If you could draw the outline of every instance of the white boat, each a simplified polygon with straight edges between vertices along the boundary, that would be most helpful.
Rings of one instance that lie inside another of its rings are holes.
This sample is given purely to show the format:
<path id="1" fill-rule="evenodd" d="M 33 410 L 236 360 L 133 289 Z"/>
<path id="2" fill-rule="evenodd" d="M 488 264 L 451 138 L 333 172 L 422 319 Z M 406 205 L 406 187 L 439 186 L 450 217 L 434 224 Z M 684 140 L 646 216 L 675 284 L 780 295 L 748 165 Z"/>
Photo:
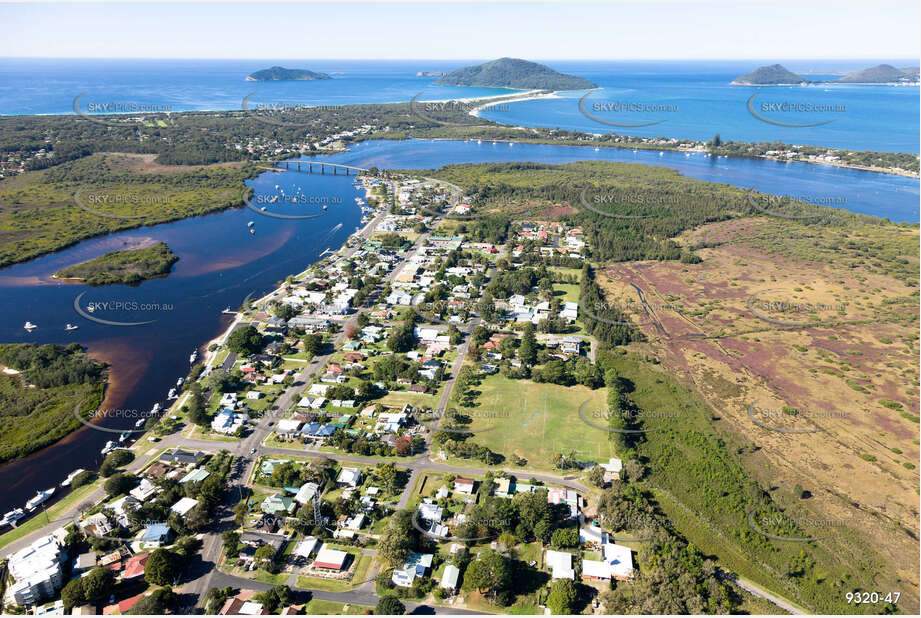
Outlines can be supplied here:
<path id="1" fill-rule="evenodd" d="M 249 228 L 251 229 L 249 230 L 252 236 L 253 235 L 255 234 L 255 230 L 253 228 Z"/>
<path id="2" fill-rule="evenodd" d="M 689 158 L 690 157 L 690 153 L 685 153 L 686 158 Z"/>
<path id="3" fill-rule="evenodd" d="M 28 331 L 30 331 L 39 327 L 35 324 L 34 324 L 29 321 L 27 321 L 24 325 L 24 329 Z"/>
<path id="4" fill-rule="evenodd" d="M 254 225 L 254 221 L 249 221 L 247 224 L 248 227 L 253 227 Z"/>
<path id="5" fill-rule="evenodd" d="M 597 152 L 600 150 L 597 146 L 595 149 L 594 147 L 594 151 Z"/>
<path id="6" fill-rule="evenodd" d="M 660 157 L 664 156 L 664 153 L 660 151 L 659 154 Z"/>
<path id="7" fill-rule="evenodd" d="M 49 499 L 56 489 L 53 487 L 43 491 L 39 491 L 36 496 L 26 502 L 25 509 L 31 512 L 35 510 L 43 503 Z"/>
<path id="8" fill-rule="evenodd" d="M 192 354 L 191 354 L 189 358 L 190 364 L 194 364 L 198 357 L 198 350 L 194 350 Z"/>
<path id="9" fill-rule="evenodd" d="M 6 513 L 0 521 L 0 527 L 7 525 L 15 527 L 17 521 L 25 517 L 25 513 L 23 509 L 18 508 Z"/>
<path id="10" fill-rule="evenodd" d="M 159 403 L 155 403 L 151 410 L 151 414 L 155 414 L 159 412 L 162 408 L 160 403 L 158 402 Z"/>
<path id="11" fill-rule="evenodd" d="M 112 441 L 107 441 L 106 445 L 104 447 L 101 451 L 101 454 L 105 455 L 107 454 L 114 449 L 115 445 L 116 444 Z"/>
<path id="12" fill-rule="evenodd" d="M 65 328 L 66 331 L 70 331 L 78 329 L 78 327 L 79 326 L 68 323 L 67 323 L 65 327 Z"/>
<path id="13" fill-rule="evenodd" d="M 481 144 L 482 142 L 482 140 L 478 139 L 477 142 L 477 144 Z"/>
<path id="14" fill-rule="evenodd" d="M 136 429 L 137 428 L 141 428 L 145 423 L 147 419 L 141 418 L 143 419 L 139 419 L 135 424 Z"/>
<path id="15" fill-rule="evenodd" d="M 279 189 L 279 185 L 277 183 L 274 188 L 277 190 Z"/>
<path id="16" fill-rule="evenodd" d="M 266 210 L 266 207 L 264 206 L 259 210 L 264 211 Z"/>
<path id="17" fill-rule="evenodd" d="M 74 478 L 81 473 L 86 470 L 79 468 L 70 473 L 60 485 L 62 487 L 66 487 L 70 486 Z"/>
<path id="18" fill-rule="evenodd" d="M 168 399 L 176 399 L 177 397 L 176 390 L 175 388 L 171 388 L 168 393 Z"/>
<path id="19" fill-rule="evenodd" d="M 179 377 L 176 382 L 176 386 L 179 387 L 181 387 L 184 382 L 184 377 Z"/>
<path id="20" fill-rule="evenodd" d="M 323 208 L 324 211 L 327 210 L 327 206 L 325 203 L 322 208 Z"/>

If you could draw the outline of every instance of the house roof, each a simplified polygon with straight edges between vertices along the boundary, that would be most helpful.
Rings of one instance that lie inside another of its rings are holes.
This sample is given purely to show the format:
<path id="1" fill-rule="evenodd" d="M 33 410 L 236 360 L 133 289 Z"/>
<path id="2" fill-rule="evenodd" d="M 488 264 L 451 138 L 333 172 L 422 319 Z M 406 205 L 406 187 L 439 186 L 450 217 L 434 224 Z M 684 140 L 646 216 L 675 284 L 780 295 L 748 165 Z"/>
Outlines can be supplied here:
<path id="1" fill-rule="evenodd" d="M 551 575 L 553 579 L 574 579 L 574 572 L 572 566 L 572 554 L 548 549 L 546 552 L 546 563 L 551 569 Z"/>
<path id="2" fill-rule="evenodd" d="M 320 568 L 341 569 L 348 554 L 344 551 L 333 549 L 324 544 L 318 552 L 313 566 Z"/>
<path id="3" fill-rule="evenodd" d="M 170 512 L 174 512 L 182 516 L 186 515 L 188 512 L 198 504 L 198 500 L 190 497 L 184 497 L 177 502 L 170 508 Z"/>
<path id="4" fill-rule="evenodd" d="M 449 564 L 445 569 L 441 581 L 441 587 L 443 588 L 456 589 L 460 572 L 458 568 L 452 564 Z"/>
<path id="5" fill-rule="evenodd" d="M 149 553 L 143 553 L 131 557 L 126 563 L 122 575 L 122 579 L 131 579 L 143 575 L 147 561 L 149 557 Z"/>

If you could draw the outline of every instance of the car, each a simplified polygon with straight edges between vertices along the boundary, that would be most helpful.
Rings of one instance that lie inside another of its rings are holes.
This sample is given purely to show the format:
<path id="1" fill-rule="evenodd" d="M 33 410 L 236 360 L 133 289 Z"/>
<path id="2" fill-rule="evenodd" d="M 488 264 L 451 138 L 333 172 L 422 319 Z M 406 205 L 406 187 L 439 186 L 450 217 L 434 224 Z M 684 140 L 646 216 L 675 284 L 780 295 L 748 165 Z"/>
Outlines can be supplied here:
<path id="1" fill-rule="evenodd" d="M 250 452 L 250 454 L 252 454 L 256 453 L 257 448 L 252 448 Z"/>

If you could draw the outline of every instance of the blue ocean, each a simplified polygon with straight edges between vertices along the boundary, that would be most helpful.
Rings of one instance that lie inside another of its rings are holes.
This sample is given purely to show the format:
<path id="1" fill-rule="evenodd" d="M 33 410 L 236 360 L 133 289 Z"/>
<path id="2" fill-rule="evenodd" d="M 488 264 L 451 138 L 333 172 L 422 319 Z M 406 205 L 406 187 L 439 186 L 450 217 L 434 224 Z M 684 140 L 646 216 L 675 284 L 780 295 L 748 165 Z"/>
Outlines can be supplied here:
<path id="1" fill-rule="evenodd" d="M 650 137 L 708 140 L 718 133 L 724 141 L 774 141 L 876 151 L 919 152 L 919 87 L 836 85 L 760 88 L 729 85 L 735 77 L 775 60 L 747 61 L 545 61 L 557 70 L 587 78 L 600 86 L 598 90 L 563 93 L 556 98 L 515 102 L 482 113 L 484 117 L 502 123 Z M 417 76 L 419 72 L 448 71 L 482 61 L 414 60 L 410 61 L 284 60 L 14 59 L 0 59 L 0 115 L 74 114 L 74 100 L 127 104 L 168 111 L 241 109 L 248 95 L 250 110 L 257 105 L 338 105 L 408 101 L 419 94 L 421 101 L 509 94 L 505 89 L 443 87 L 432 85 L 436 78 Z M 917 60 L 875 59 L 839 61 L 782 61 L 786 67 L 811 79 L 832 79 L 851 71 L 885 62 L 901 67 L 917 64 Z M 275 65 L 326 72 L 334 79 L 318 81 L 246 82 L 247 74 Z M 782 106 L 791 110 L 763 112 L 760 119 L 748 109 L 751 95 L 755 111 Z"/>

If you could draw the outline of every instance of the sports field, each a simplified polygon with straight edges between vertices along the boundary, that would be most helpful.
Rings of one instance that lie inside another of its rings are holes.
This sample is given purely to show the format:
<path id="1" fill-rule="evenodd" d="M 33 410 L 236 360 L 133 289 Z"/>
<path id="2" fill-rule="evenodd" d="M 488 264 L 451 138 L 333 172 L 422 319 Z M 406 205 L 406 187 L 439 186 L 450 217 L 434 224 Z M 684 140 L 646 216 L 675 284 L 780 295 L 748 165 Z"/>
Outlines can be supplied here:
<path id="1" fill-rule="evenodd" d="M 581 386 L 566 387 L 523 380 L 511 380 L 500 375 L 493 375 L 484 379 L 476 389 L 480 394 L 477 398 L 477 405 L 467 413 L 474 419 L 469 427 L 474 433 L 472 439 L 511 459 L 513 454 L 528 460 L 528 468 L 552 470 L 551 459 L 555 453 L 575 453 L 580 461 L 606 462 L 614 453 L 606 431 L 586 424 L 580 419 L 579 408 L 588 400 L 585 410 L 601 410 L 605 404 L 606 388 L 594 390 Z"/>

